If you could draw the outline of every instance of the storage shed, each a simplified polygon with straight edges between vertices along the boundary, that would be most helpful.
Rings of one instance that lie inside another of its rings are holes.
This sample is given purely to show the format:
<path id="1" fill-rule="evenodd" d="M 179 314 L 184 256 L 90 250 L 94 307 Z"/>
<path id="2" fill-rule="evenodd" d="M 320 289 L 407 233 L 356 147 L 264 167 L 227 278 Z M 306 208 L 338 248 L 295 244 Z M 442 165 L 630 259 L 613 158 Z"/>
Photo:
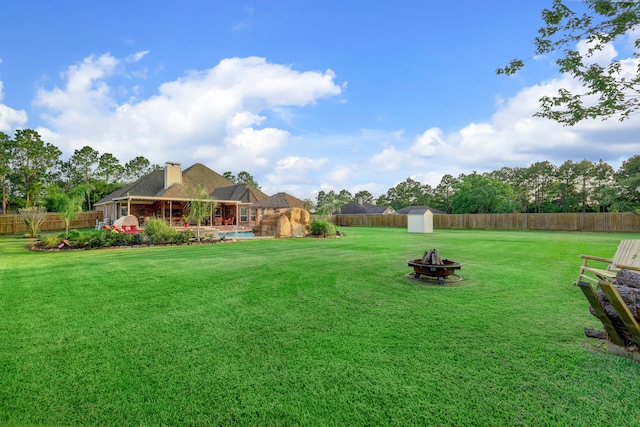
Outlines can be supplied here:
<path id="1" fill-rule="evenodd" d="M 418 209 L 413 209 L 407 213 L 407 224 L 409 233 L 433 233 L 433 214 L 430 209 L 424 208 L 420 208 Z"/>

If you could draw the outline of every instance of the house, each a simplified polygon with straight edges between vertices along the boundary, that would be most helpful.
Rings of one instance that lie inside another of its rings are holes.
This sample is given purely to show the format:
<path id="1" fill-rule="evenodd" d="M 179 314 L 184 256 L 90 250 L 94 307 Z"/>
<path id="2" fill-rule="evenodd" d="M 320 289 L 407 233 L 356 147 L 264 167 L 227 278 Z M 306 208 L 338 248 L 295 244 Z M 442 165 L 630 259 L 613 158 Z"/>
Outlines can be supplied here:
<path id="1" fill-rule="evenodd" d="M 397 213 L 403 215 L 409 214 L 412 210 L 429 210 L 434 214 L 447 214 L 446 212 L 432 208 L 428 206 L 408 206 L 398 210 Z"/>
<path id="2" fill-rule="evenodd" d="M 113 192 L 94 204 L 95 209 L 103 212 L 104 218 L 113 219 L 131 214 L 139 218 L 141 224 L 150 218 L 162 219 L 173 225 L 179 225 L 183 220 L 183 216 L 188 214 L 188 203 L 190 199 L 186 190 L 199 184 L 203 185 L 212 197 L 216 198 L 217 205 L 205 223 L 220 225 L 228 222 L 235 225 L 252 225 L 256 218 L 256 211 L 253 204 L 267 198 L 267 195 L 256 189 L 245 184 L 236 184 L 200 163 L 195 164 L 183 171 L 179 162 L 166 162 L 164 169 L 153 171 L 137 180 Z"/>
<path id="3" fill-rule="evenodd" d="M 342 206 L 332 213 L 334 214 L 353 215 L 363 214 L 366 215 L 381 215 L 392 215 L 397 213 L 391 206 L 379 206 L 375 205 L 365 202 L 356 202 L 352 201 Z"/>

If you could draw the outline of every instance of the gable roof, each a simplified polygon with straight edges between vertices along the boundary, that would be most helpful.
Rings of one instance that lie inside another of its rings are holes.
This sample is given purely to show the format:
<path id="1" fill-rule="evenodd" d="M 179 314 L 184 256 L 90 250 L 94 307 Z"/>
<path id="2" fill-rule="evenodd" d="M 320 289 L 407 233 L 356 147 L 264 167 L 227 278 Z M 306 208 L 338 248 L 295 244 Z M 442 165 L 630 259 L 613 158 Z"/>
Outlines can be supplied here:
<path id="1" fill-rule="evenodd" d="M 253 206 L 256 208 L 277 209 L 292 208 L 296 207 L 304 209 L 305 202 L 293 196 L 283 192 L 281 192 L 269 197 L 268 197 L 257 203 Z"/>
<path id="2" fill-rule="evenodd" d="M 210 194 L 217 188 L 222 187 L 234 186 L 236 184 L 201 163 L 196 163 L 183 171 L 182 175 L 183 179 L 183 185 L 191 186 L 195 187 L 197 184 L 201 184 L 205 186 Z"/>
<path id="3" fill-rule="evenodd" d="M 94 206 L 109 203 L 115 198 L 130 196 L 151 197 L 158 198 L 189 199 L 187 188 L 200 184 L 205 186 L 210 194 L 220 200 L 234 200 L 246 203 L 256 203 L 267 197 L 263 192 L 245 184 L 236 184 L 201 163 L 197 163 L 182 171 L 182 184 L 175 183 L 165 190 L 164 185 L 165 174 L 164 169 L 155 170 L 135 181 L 113 192 L 94 204 Z"/>
<path id="4" fill-rule="evenodd" d="M 235 200 L 247 203 L 256 203 L 268 197 L 266 194 L 247 184 L 236 184 L 234 185 L 217 188 L 211 193 L 217 200 Z"/>
<path id="5" fill-rule="evenodd" d="M 133 182 L 128 184 L 121 188 L 112 192 L 94 204 L 94 206 L 109 202 L 115 198 L 122 197 L 128 194 L 132 196 L 138 196 L 153 197 L 164 188 L 164 170 L 159 169 L 153 171 Z"/>
<path id="6" fill-rule="evenodd" d="M 426 206 L 407 206 L 397 211 L 398 214 L 407 214 L 413 210 L 422 209 L 426 210 L 426 209 L 430 210 L 434 214 L 446 214 L 446 212 Z"/>
<path id="7" fill-rule="evenodd" d="M 340 214 L 348 215 L 359 214 L 374 214 L 395 213 L 395 210 L 390 206 L 380 206 L 374 205 L 370 203 L 365 202 L 361 204 L 356 202 L 352 201 L 340 207 Z"/>

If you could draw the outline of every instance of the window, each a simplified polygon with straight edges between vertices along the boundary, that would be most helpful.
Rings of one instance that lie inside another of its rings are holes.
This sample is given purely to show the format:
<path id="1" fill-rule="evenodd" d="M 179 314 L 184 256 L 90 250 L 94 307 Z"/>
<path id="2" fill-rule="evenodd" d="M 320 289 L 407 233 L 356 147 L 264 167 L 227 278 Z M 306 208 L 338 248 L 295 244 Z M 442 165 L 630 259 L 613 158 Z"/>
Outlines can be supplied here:
<path id="1" fill-rule="evenodd" d="M 240 210 L 240 221 L 243 222 L 247 222 L 248 220 L 248 209 L 245 207 L 241 207 Z"/>

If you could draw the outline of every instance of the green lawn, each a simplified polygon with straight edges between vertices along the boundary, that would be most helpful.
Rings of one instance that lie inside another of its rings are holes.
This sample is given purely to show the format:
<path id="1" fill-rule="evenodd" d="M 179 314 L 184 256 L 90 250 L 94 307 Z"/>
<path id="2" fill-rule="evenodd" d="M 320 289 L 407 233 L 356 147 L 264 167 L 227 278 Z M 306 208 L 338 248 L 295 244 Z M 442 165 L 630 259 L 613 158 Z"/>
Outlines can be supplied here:
<path id="1" fill-rule="evenodd" d="M 630 234 L 438 230 L 431 234 L 409 234 L 401 228 L 343 228 L 345 238 L 246 241 L 230 244 L 53 253 L 30 253 L 23 238 L 0 238 L 0 423 L 70 425 L 314 425 L 623 426 L 640 424 L 640 364 L 611 354 L 583 335 L 583 327 L 603 328 L 589 313 L 587 300 L 572 283 L 577 276 L 580 252 L 611 257 L 620 239 L 638 237 Z M 462 262 L 463 287 L 438 287 L 406 281 L 407 259 L 420 258 L 425 250 L 437 247 L 442 257 Z"/>

